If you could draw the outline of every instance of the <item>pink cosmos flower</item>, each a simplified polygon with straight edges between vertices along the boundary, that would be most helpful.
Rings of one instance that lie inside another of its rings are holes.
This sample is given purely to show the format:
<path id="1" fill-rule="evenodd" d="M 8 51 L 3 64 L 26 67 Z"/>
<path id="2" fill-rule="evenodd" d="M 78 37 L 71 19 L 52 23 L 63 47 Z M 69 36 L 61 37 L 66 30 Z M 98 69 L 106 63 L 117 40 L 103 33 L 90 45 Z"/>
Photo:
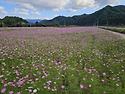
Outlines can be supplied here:
<path id="1" fill-rule="evenodd" d="M 103 75 L 106 75 L 106 73 L 103 73 Z"/>
<path id="2" fill-rule="evenodd" d="M 116 84 L 116 86 L 119 86 L 119 84 Z"/>
<path id="3" fill-rule="evenodd" d="M 104 82 L 104 80 L 101 81 Z"/>
<path id="4" fill-rule="evenodd" d="M 11 91 L 10 90 L 9 94 L 13 94 L 15 92 Z"/>
<path id="5" fill-rule="evenodd" d="M 56 91 L 57 91 L 56 87 L 55 90 Z"/>
<path id="6" fill-rule="evenodd" d="M 53 81 L 47 81 L 48 85 L 51 85 L 49 84 Z"/>
<path id="7" fill-rule="evenodd" d="M 7 66 L 5 65 L 7 64 L 3 63 L 4 66 Z"/>
<path id="8" fill-rule="evenodd" d="M 5 75 L 0 75 L 0 79 L 1 78 Z"/>
<path id="9" fill-rule="evenodd" d="M 84 88 L 84 86 L 82 85 L 80 85 L 80 88 Z"/>
<path id="10" fill-rule="evenodd" d="M 45 76 L 42 76 L 42 78 L 45 78 Z"/>
<path id="11" fill-rule="evenodd" d="M 53 88 L 52 91 L 55 91 Z"/>
<path id="12" fill-rule="evenodd" d="M 61 62 L 58 63 L 61 64 Z"/>
<path id="13" fill-rule="evenodd" d="M 36 78 L 36 81 L 40 80 L 38 79 L 40 78 Z"/>
<path id="14" fill-rule="evenodd" d="M 62 70 L 66 70 L 66 66 L 65 68 Z"/>
<path id="15" fill-rule="evenodd" d="M 17 94 L 21 94 L 21 92 L 17 92 Z"/>
<path id="16" fill-rule="evenodd" d="M 12 82 L 8 82 L 8 85 L 12 85 L 14 83 Z"/>
<path id="17" fill-rule="evenodd" d="M 5 60 L 5 58 L 2 59 Z"/>
<path id="18" fill-rule="evenodd" d="M 105 90 L 104 93 L 106 93 Z"/>
<path id="19" fill-rule="evenodd" d="M 8 86 L 8 84 L 4 84 L 4 87 Z"/>
<path id="20" fill-rule="evenodd" d="M 6 90 L 6 88 L 3 88 L 1 91 L 1 93 L 4 93 Z"/>
<path id="21" fill-rule="evenodd" d="M 85 78 L 83 78 L 83 81 L 85 81 Z"/>
<path id="22" fill-rule="evenodd" d="M 47 88 L 50 90 L 50 87 Z"/>
<path id="23" fill-rule="evenodd" d="M 47 72 L 43 71 L 44 74 Z"/>
<path id="24" fill-rule="evenodd" d="M 93 81 L 92 77 L 91 80 L 92 81 Z"/>
<path id="25" fill-rule="evenodd" d="M 32 92 L 31 88 L 30 90 L 29 88 L 29 92 Z"/>
<path id="26" fill-rule="evenodd" d="M 66 87 L 63 85 L 60 87 L 63 89 Z"/>
<path id="27" fill-rule="evenodd" d="M 4 70 L 4 67 L 2 67 L 2 70 Z"/>
<path id="28" fill-rule="evenodd" d="M 74 74 L 70 75 L 73 76 L 74 76 Z"/>
<path id="29" fill-rule="evenodd" d="M 21 81 L 18 81 L 17 84 L 18 86 L 22 85 L 25 81 L 25 80 Z"/>

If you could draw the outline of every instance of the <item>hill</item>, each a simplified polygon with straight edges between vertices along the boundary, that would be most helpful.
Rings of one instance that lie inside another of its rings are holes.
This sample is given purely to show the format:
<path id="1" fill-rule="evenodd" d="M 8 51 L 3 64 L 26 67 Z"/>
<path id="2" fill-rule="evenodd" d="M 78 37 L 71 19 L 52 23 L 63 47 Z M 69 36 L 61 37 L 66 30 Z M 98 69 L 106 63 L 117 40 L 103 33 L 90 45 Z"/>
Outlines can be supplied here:
<path id="1" fill-rule="evenodd" d="M 74 16 L 70 17 L 60 16 L 54 18 L 50 20 L 44 20 L 40 23 L 45 24 L 50 24 L 55 23 L 55 22 L 60 24 L 61 25 L 73 25 L 86 26 L 101 25 L 101 26 L 104 25 L 116 26 L 117 25 L 125 25 L 125 6 L 123 5 L 115 6 L 113 7 L 108 5 L 108 6 L 105 7 L 91 14 L 86 14 Z"/>
<path id="2" fill-rule="evenodd" d="M 12 27 L 16 27 L 24 25 L 28 23 L 27 21 L 19 17 L 8 16 L 4 17 L 2 20 L 1 18 L 0 25 L 1 26 L 5 26 Z"/>

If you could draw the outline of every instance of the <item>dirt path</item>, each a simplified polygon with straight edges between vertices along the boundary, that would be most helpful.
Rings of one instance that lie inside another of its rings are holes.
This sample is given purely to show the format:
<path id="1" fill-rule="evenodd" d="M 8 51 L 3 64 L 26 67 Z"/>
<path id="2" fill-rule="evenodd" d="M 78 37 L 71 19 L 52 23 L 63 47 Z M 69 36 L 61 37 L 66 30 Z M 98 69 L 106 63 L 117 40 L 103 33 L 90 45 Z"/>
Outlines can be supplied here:
<path id="1" fill-rule="evenodd" d="M 125 34 L 123 34 L 115 32 L 109 30 L 105 30 L 107 31 L 111 33 L 119 35 L 124 39 L 125 39 Z M 106 29 L 102 29 L 104 30 Z"/>
<path id="2" fill-rule="evenodd" d="M 120 35 L 124 40 L 125 38 L 125 34 L 123 34 L 111 31 L 107 30 L 107 31 L 112 33 L 115 34 Z"/>

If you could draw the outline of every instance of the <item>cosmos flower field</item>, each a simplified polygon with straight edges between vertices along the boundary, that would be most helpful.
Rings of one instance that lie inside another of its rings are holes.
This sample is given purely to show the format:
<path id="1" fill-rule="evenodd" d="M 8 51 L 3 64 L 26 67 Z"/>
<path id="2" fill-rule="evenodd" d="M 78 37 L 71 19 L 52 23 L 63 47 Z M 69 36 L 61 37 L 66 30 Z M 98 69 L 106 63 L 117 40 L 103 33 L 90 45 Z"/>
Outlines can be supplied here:
<path id="1" fill-rule="evenodd" d="M 125 39 L 122 39 L 119 35 L 115 35 L 105 30 L 100 29 L 96 27 L 76 27 L 62 28 L 50 27 L 42 28 L 44 27 L 35 28 L 31 27 L 31 28 L 24 27 L 26 28 L 1 28 L 0 31 L 0 93 L 7 94 L 105 94 L 103 93 L 110 94 L 125 94 Z"/>

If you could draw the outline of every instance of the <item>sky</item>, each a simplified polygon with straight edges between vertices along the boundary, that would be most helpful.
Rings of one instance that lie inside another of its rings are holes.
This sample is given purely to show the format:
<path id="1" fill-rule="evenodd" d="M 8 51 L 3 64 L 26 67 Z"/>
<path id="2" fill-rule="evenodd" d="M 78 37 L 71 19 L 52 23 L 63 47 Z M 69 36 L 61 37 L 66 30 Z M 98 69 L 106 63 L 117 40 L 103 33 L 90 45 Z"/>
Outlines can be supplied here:
<path id="1" fill-rule="evenodd" d="M 15 16 L 20 17 L 26 19 L 51 19 L 57 16 L 69 16 L 85 14 L 90 14 L 106 6 L 107 5 L 115 6 L 118 5 L 125 5 L 125 0 L 0 0 L 0 18 L 4 18 L 6 16 Z"/>

